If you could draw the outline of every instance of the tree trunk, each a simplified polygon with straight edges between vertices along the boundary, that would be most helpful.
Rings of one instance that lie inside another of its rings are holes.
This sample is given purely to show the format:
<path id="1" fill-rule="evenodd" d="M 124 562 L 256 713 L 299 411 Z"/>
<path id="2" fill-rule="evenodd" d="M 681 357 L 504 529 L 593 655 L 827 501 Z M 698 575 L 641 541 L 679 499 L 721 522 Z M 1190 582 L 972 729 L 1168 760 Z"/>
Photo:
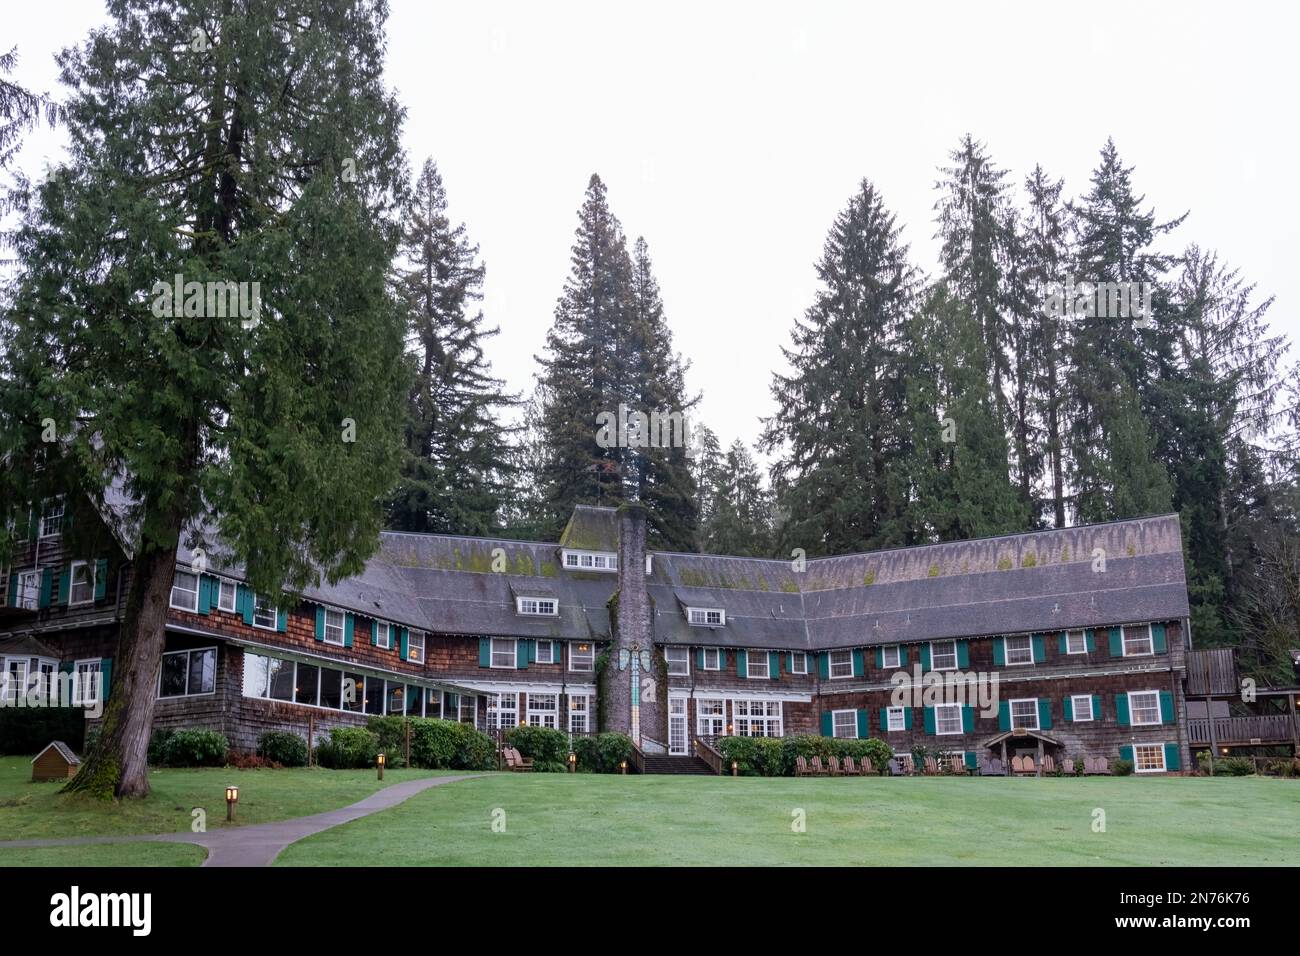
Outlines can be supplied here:
<path id="1" fill-rule="evenodd" d="M 78 774 L 64 787 L 65 792 L 89 792 L 101 797 L 146 797 L 149 793 L 147 754 L 156 696 L 156 689 L 165 638 L 165 622 L 175 570 L 175 544 L 170 547 L 153 546 L 134 555 L 131 585 L 121 627 L 117 659 L 109 701 L 105 705 L 99 736 L 85 757 Z"/>

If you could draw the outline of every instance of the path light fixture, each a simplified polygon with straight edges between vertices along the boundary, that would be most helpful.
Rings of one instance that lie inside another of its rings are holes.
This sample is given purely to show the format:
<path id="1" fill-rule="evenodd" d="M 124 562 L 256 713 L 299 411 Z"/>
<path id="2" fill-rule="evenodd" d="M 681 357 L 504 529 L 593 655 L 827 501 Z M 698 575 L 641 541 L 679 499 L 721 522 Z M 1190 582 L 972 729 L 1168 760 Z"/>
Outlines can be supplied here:
<path id="1" fill-rule="evenodd" d="M 627 773 L 627 760 L 622 760 L 619 765 L 620 773 L 624 775 Z"/>
<path id="2" fill-rule="evenodd" d="M 384 770 L 386 762 L 386 757 L 384 753 L 379 753 L 377 756 L 377 770 L 378 780 L 384 780 Z"/>
<path id="3" fill-rule="evenodd" d="M 576 771 L 576 752 L 570 751 L 567 758 L 568 768 L 571 773 Z"/>
<path id="4" fill-rule="evenodd" d="M 735 759 L 731 763 L 731 773 L 733 777 L 738 776 L 738 763 Z"/>
<path id="5" fill-rule="evenodd" d="M 227 822 L 234 822 L 236 804 L 238 801 L 239 788 L 235 786 L 228 786 L 225 791 L 227 807 Z"/>

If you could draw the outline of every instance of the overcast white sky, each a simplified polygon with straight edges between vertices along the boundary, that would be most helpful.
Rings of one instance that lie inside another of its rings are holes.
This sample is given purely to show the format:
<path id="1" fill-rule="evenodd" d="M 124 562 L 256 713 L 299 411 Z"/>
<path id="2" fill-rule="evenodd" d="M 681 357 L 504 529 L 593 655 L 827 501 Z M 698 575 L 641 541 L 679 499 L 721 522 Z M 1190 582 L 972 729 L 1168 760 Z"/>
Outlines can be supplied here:
<path id="1" fill-rule="evenodd" d="M 693 363 L 691 385 L 705 394 L 700 416 L 724 439 L 753 440 L 772 405 L 768 387 L 794 317 L 808 305 L 815 286 L 813 267 L 831 222 L 863 176 L 873 180 L 902 222 L 918 266 L 934 271 L 933 213 L 935 169 L 965 131 L 981 139 L 1018 185 L 1036 162 L 1066 181 L 1066 195 L 1080 194 L 1108 134 L 1159 216 L 1192 212 L 1173 240 L 1213 247 L 1275 302 L 1272 325 L 1298 341 L 1300 235 L 1296 183 L 1297 5 L 1290 3 L 897 3 L 552 3 L 391 1 L 389 77 L 409 111 L 405 140 L 413 165 L 432 155 L 442 168 L 453 218 L 465 220 L 488 265 L 484 311 L 503 330 L 487 353 L 512 388 L 526 393 L 566 274 L 578 207 L 590 172 L 599 172 L 628 235 L 648 240 L 677 346 Z M 28 87 L 56 89 L 53 53 L 105 18 L 100 0 L 58 0 L 37 4 L 5 0 L 0 50 L 17 43 L 22 60 L 15 79 Z M 60 136 L 40 133 L 26 145 L 20 164 L 32 174 L 59 156 Z"/>

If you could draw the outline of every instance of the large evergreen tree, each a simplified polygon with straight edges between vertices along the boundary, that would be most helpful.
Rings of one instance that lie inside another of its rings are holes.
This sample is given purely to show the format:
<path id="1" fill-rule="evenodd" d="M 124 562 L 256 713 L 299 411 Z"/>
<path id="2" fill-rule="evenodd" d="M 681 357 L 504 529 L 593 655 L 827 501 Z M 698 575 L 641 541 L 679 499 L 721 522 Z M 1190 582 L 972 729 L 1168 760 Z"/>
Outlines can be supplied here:
<path id="1" fill-rule="evenodd" d="M 707 553 L 759 557 L 770 556 L 772 549 L 772 503 L 758 466 L 748 448 L 739 440 L 735 440 L 715 463 L 708 480 L 708 519 L 701 527 L 701 550 Z"/>
<path id="2" fill-rule="evenodd" d="M 16 240 L 22 266 L 12 308 L 25 318 L 6 346 L 14 375 L 0 396 L 5 519 L 48 494 L 103 501 L 109 480 L 121 476 L 133 503 L 123 529 L 132 566 L 110 696 L 98 736 L 70 787 L 123 797 L 148 794 L 146 755 L 177 548 L 182 536 L 208 550 L 214 544 L 194 528 L 215 528 L 259 592 L 270 594 L 356 573 L 375 546 L 382 516 L 378 503 L 397 479 L 402 393 L 402 313 L 387 285 L 405 164 L 398 140 L 402 111 L 382 82 L 385 3 L 296 0 L 274 5 L 213 0 L 109 0 L 110 23 L 61 55 L 71 159 L 42 182 Z M 178 274 L 184 282 L 217 283 L 260 283 L 256 309 L 222 308 L 200 292 L 172 304 L 165 292 Z M 40 442 L 43 419 L 56 424 L 59 442 Z"/>
<path id="3" fill-rule="evenodd" d="M 401 480 L 388 505 L 388 527 L 398 530 L 476 535 L 497 532 L 513 466 L 506 432 L 497 416 L 516 401 L 503 391 L 503 382 L 493 376 L 483 350 L 485 340 L 499 333 L 497 328 L 484 328 L 482 313 L 473 306 L 480 298 L 485 272 L 463 224 L 452 226 L 447 216 L 445 187 L 435 163 L 427 159 L 417 179 L 405 211 L 398 280 L 399 293 L 405 305 L 414 367 Z"/>

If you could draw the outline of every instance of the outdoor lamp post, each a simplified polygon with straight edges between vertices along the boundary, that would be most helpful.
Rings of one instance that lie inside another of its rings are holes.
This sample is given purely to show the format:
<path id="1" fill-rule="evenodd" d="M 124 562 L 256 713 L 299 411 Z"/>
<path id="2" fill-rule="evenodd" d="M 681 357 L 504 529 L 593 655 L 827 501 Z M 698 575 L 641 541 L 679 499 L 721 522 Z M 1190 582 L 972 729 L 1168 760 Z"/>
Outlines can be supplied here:
<path id="1" fill-rule="evenodd" d="M 620 771 L 621 774 L 625 775 L 627 771 L 627 760 L 622 760 L 619 765 Z"/>
<path id="2" fill-rule="evenodd" d="M 731 772 L 733 777 L 738 776 L 738 763 L 735 759 L 731 763 Z"/>
<path id="3" fill-rule="evenodd" d="M 228 822 L 233 822 L 239 792 L 238 787 L 232 786 L 226 787 L 227 819 Z"/>
<path id="4" fill-rule="evenodd" d="M 569 772 L 576 772 L 576 752 L 570 751 L 567 758 Z"/>
<path id="5" fill-rule="evenodd" d="M 377 772 L 379 781 L 384 779 L 384 770 L 386 762 L 386 757 L 384 753 L 379 753 L 377 756 Z"/>

